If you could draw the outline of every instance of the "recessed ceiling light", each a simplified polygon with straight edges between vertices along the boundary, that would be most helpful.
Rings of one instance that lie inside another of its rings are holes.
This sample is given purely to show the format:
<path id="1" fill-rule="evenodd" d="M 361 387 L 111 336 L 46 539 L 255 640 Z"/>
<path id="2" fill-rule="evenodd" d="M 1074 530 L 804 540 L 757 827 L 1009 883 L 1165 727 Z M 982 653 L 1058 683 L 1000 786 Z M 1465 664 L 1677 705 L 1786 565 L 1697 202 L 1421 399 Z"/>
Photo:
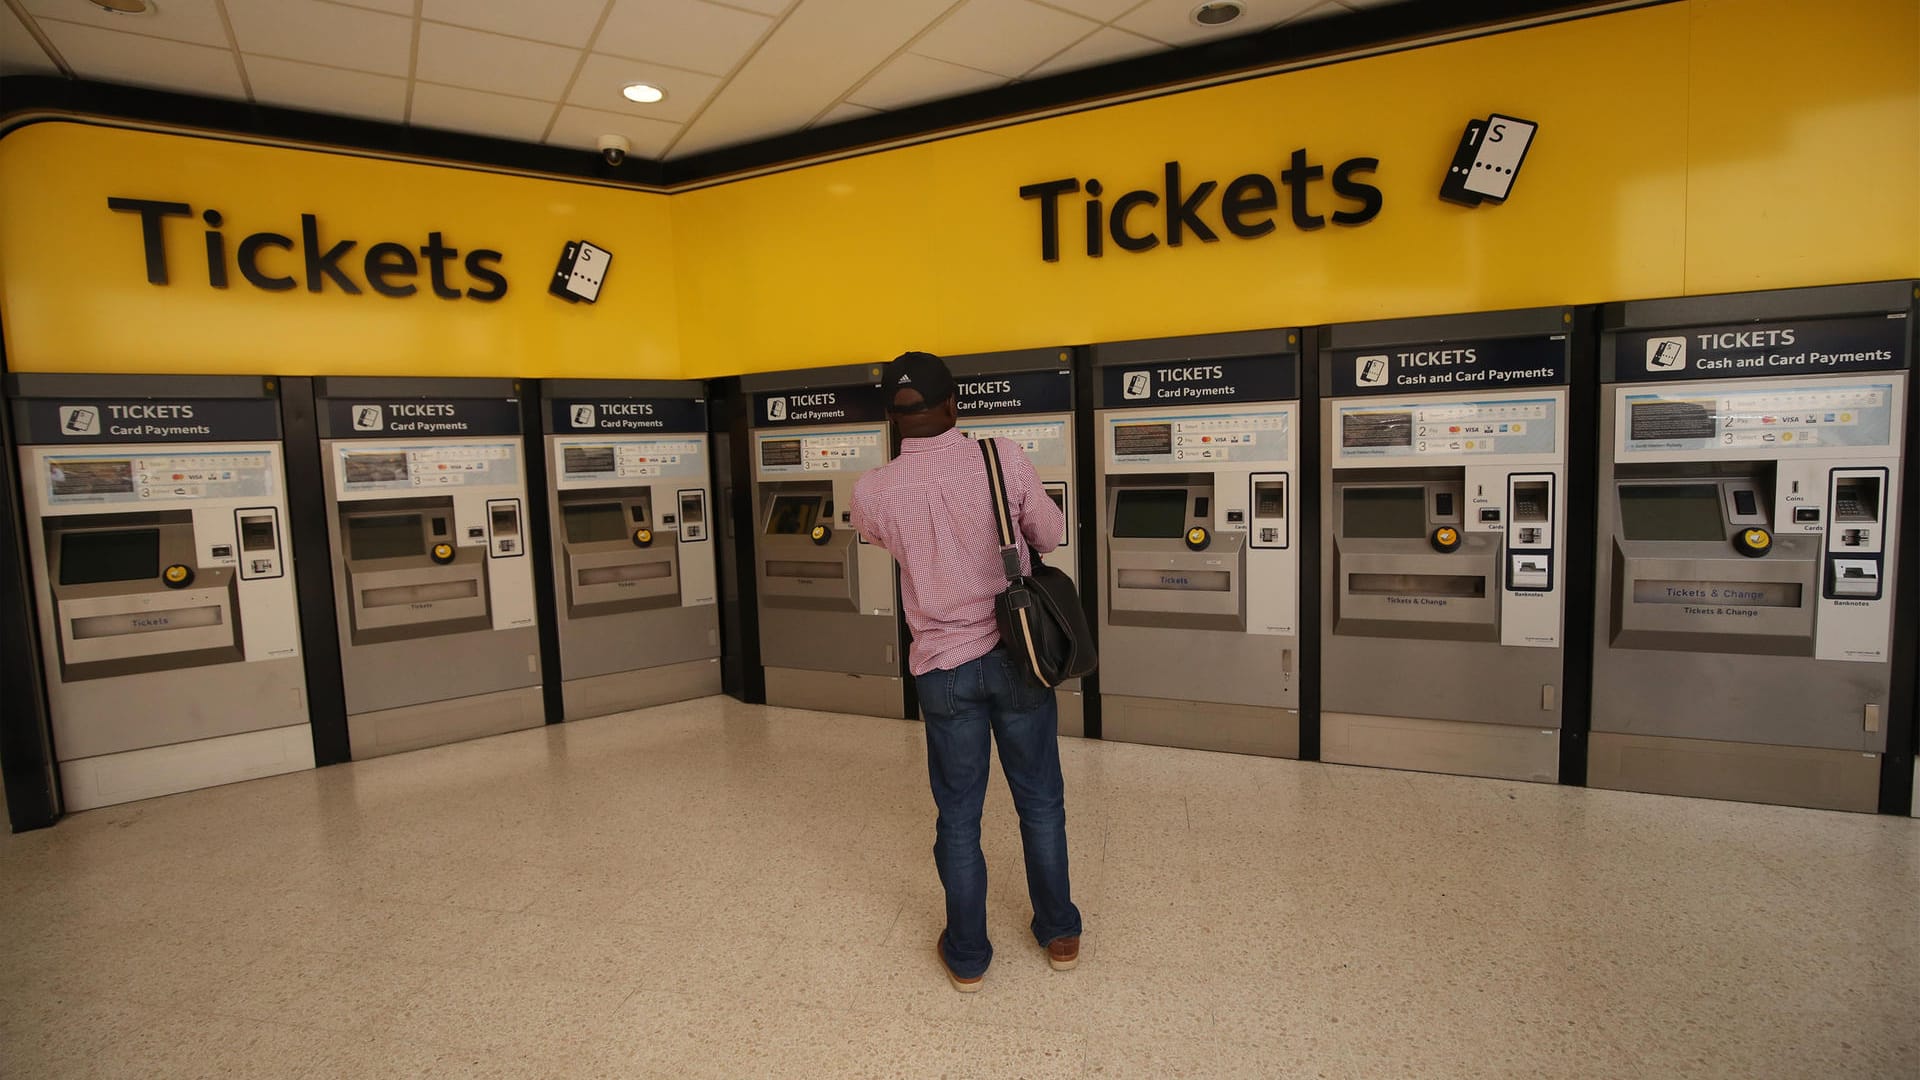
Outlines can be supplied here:
<path id="1" fill-rule="evenodd" d="M 654 86 L 644 83 L 636 83 L 625 86 L 622 92 L 627 99 L 637 103 L 655 103 L 661 101 L 665 95 L 664 91 Z"/>
<path id="2" fill-rule="evenodd" d="M 1231 22 L 1239 18 L 1244 12 L 1244 5 L 1236 0 L 1215 0 L 1215 2 L 1202 3 L 1191 12 L 1190 17 L 1193 22 L 1204 27 L 1217 27 Z"/>
<path id="3" fill-rule="evenodd" d="M 110 14 L 136 15 L 143 14 L 154 14 L 156 10 L 155 4 L 148 0 L 89 0 L 97 7 Z"/>

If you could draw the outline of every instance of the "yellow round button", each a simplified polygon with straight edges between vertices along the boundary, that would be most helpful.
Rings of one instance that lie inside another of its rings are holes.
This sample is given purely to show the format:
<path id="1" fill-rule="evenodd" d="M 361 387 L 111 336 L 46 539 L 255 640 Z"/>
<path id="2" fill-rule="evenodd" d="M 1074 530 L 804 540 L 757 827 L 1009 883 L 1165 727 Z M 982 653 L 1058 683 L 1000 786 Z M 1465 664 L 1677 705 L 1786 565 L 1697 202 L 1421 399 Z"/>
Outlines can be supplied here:
<path id="1" fill-rule="evenodd" d="M 1190 542 L 1199 542 L 1205 539 L 1206 535 L 1204 529 L 1199 528 L 1189 529 L 1188 538 Z"/>
<path id="2" fill-rule="evenodd" d="M 1770 532 L 1763 528 L 1751 528 L 1742 531 L 1735 540 L 1736 549 L 1742 554 L 1749 557 L 1762 557 L 1770 550 L 1772 539 Z"/>
<path id="3" fill-rule="evenodd" d="M 1437 531 L 1436 538 L 1443 544 L 1450 544 L 1455 543 L 1458 539 L 1458 535 L 1457 531 L 1451 528 L 1443 528 Z"/>
<path id="4" fill-rule="evenodd" d="M 823 526 L 814 526 L 811 532 L 811 537 L 816 540 L 820 540 L 825 538 L 827 534 L 827 529 Z"/>
<path id="5" fill-rule="evenodd" d="M 191 572 L 188 567 L 180 564 L 175 564 L 165 568 L 164 575 L 167 582 L 178 584 L 186 582 L 191 577 Z"/>
<path id="6" fill-rule="evenodd" d="M 432 546 L 430 550 L 430 555 L 433 561 L 440 564 L 450 563 L 455 558 L 455 548 L 449 543 L 439 543 Z"/>
<path id="7" fill-rule="evenodd" d="M 1746 531 L 1745 538 L 1748 545 L 1756 547 L 1765 547 L 1770 546 L 1771 540 L 1770 534 L 1765 529 L 1751 529 Z"/>
<path id="8" fill-rule="evenodd" d="M 637 528 L 633 534 L 633 541 L 637 546 L 644 547 L 650 545 L 653 539 L 653 534 L 651 530 L 646 528 Z"/>

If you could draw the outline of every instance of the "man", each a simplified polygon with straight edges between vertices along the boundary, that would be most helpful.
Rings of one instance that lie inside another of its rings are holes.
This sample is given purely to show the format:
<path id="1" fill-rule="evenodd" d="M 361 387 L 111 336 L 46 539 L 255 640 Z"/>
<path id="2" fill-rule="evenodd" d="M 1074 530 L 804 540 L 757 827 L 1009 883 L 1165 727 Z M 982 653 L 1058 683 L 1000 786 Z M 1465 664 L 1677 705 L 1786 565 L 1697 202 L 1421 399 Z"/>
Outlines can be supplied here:
<path id="1" fill-rule="evenodd" d="M 890 394 L 888 412 L 903 440 L 899 458 L 859 480 L 852 501 L 853 524 L 865 539 L 886 549 L 901 567 L 904 607 L 913 638 L 909 661 L 924 716 L 930 781 L 938 812 L 934 856 L 946 896 L 947 924 L 935 948 L 955 989 L 977 992 L 993 954 L 986 927 L 986 868 L 980 845 L 980 824 L 989 771 L 990 736 L 996 743 L 1020 820 L 1035 936 L 1055 970 L 1070 970 L 1077 962 L 1082 919 L 1071 900 L 1055 692 L 1032 681 L 1000 647 L 993 603 L 1006 584 L 984 456 L 977 444 L 957 430 L 956 383 L 942 360 L 928 353 L 908 352 L 886 365 L 883 385 Z M 1030 571 L 1032 558 L 1055 548 L 1064 530 L 1063 512 L 1045 492 L 1031 463 L 1015 443 L 998 441 L 1009 511 L 1017 527 L 1022 573 Z"/>

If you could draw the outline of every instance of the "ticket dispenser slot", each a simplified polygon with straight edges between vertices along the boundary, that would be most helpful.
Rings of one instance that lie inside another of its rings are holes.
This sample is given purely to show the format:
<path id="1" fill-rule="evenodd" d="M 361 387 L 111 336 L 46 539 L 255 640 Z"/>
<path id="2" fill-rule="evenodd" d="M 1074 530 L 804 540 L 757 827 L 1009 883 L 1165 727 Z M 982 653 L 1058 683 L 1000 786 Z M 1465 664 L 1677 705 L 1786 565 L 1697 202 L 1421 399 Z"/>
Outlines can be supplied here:
<path id="1" fill-rule="evenodd" d="M 1047 482 L 1042 485 L 1046 494 L 1062 512 L 1063 528 L 1059 543 L 1059 548 L 1067 548 L 1071 546 L 1072 526 L 1072 509 L 1068 491 L 1068 485 L 1064 482 Z"/>
<path id="2" fill-rule="evenodd" d="M 1833 470 L 1830 477 L 1828 542 L 1826 560 L 1824 594 L 1830 600 L 1879 600 L 1883 593 L 1883 569 L 1888 471 L 1882 468 Z"/>
<path id="3" fill-rule="evenodd" d="M 234 570 L 197 565 L 191 516 L 187 511 L 146 514 L 92 515 L 47 519 L 46 539 L 63 679 L 68 682 L 243 660 Z"/>
<path id="4" fill-rule="evenodd" d="M 242 581 L 281 577 L 285 572 L 278 512 L 276 508 L 267 507 L 236 511 L 236 529 L 239 541 L 239 570 Z"/>
<path id="5" fill-rule="evenodd" d="M 763 601 L 770 607 L 858 613 L 858 578 L 855 571 L 856 537 L 850 527 L 841 527 L 834 517 L 831 482 L 768 482 L 761 487 L 761 534 L 758 557 L 761 561 Z"/>
<path id="6" fill-rule="evenodd" d="M 1107 506 L 1110 622 L 1116 625 L 1235 630 L 1245 630 L 1245 535 L 1238 533 L 1215 533 L 1212 519 L 1213 485 L 1211 475 L 1130 477 L 1110 487 Z"/>
<path id="7" fill-rule="evenodd" d="M 344 541 L 352 642 L 357 645 L 449 634 L 490 627 L 486 559 L 476 547 L 460 544 L 452 534 L 453 512 L 450 499 L 426 501 L 400 500 L 355 503 L 341 512 L 341 534 Z"/>
<path id="8" fill-rule="evenodd" d="M 602 489 L 563 493 L 560 507 L 563 556 L 566 575 L 569 618 L 675 606 L 681 601 L 677 547 L 655 532 L 650 494 L 644 491 L 609 491 Z"/>
<path id="9" fill-rule="evenodd" d="M 1518 592 L 1551 591 L 1554 581 L 1554 549 L 1555 525 L 1552 519 L 1554 502 L 1553 474 L 1517 474 L 1508 478 L 1509 520 L 1507 526 L 1507 589 Z"/>
<path id="10" fill-rule="evenodd" d="M 1461 529 L 1464 483 L 1457 479 L 1381 482 L 1378 470 L 1358 474 L 1366 479 L 1343 479 L 1345 472 L 1335 472 L 1334 504 L 1335 633 L 1346 635 L 1479 641 L 1497 641 L 1503 534 Z M 1439 470 L 1457 476 L 1458 470 Z"/>

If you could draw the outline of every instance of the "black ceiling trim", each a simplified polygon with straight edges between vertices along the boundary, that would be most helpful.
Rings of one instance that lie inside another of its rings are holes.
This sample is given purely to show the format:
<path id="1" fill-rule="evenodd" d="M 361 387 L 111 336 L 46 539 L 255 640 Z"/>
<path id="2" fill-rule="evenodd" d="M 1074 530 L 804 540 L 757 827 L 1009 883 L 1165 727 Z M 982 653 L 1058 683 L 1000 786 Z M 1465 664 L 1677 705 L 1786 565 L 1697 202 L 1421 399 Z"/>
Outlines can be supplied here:
<path id="1" fill-rule="evenodd" d="M 1002 87 L 664 162 L 629 157 L 620 167 L 608 166 L 597 153 L 82 80 L 37 76 L 0 78 L 0 128 L 10 116 L 50 113 L 98 117 L 302 144 L 321 150 L 422 159 L 649 190 L 707 183 L 735 175 L 800 166 L 812 160 L 1065 109 L 1095 107 L 1108 99 L 1181 92 L 1197 82 L 1260 78 L 1277 66 L 1305 65 L 1322 56 L 1333 62 L 1354 51 L 1418 47 L 1438 34 L 1488 32 L 1525 20 L 1569 18 L 1667 2 L 1623 3 L 1600 0 L 1405 0 L 1397 4 L 1281 27 Z"/>

